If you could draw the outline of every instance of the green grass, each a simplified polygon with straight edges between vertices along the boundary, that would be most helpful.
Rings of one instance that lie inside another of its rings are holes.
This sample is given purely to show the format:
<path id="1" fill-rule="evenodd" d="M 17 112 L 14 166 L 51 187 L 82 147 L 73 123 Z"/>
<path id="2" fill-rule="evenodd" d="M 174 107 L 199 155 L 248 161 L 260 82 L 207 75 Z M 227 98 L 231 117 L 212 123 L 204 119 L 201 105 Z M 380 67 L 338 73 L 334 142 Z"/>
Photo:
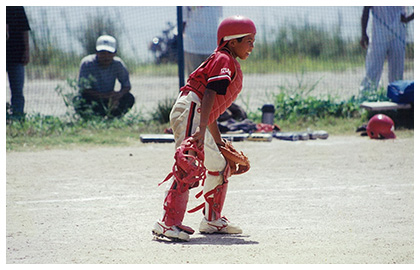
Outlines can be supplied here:
<path id="1" fill-rule="evenodd" d="M 153 122 L 128 122 L 122 119 L 118 119 L 103 121 L 97 121 L 93 120 L 76 122 L 66 122 L 61 119 L 48 117 L 47 121 L 45 117 L 36 116 L 38 117 L 27 117 L 25 122 L 15 121 L 6 125 L 6 151 L 37 151 L 49 149 L 64 149 L 94 147 L 112 147 L 131 146 L 139 144 L 140 140 L 139 138 L 140 134 L 149 133 L 156 134 L 161 133 L 170 125 Z M 295 121 L 283 120 L 278 120 L 274 121 L 281 127 L 281 130 L 286 132 L 293 131 L 323 130 L 327 131 L 331 136 L 361 136 L 356 132 L 356 128 L 367 122 L 365 118 L 340 118 L 329 116 L 323 118 L 311 120 L 311 121 L 300 119 Z M 414 137 L 414 129 L 400 128 L 396 130 L 398 138 L 409 138 Z M 254 120 L 259 123 L 259 118 Z"/>
<path id="2" fill-rule="evenodd" d="M 72 112 L 72 97 L 76 92 L 75 81 L 68 80 L 69 87 L 66 91 L 57 87 L 57 92 L 63 97 L 69 110 L 65 118 L 51 116 L 27 115 L 24 121 L 14 120 L 8 120 L 6 127 L 6 151 L 14 151 L 37 150 L 55 148 L 111 146 L 126 146 L 135 144 L 139 142 L 139 135 L 143 133 L 150 133 L 159 134 L 169 127 L 169 114 L 174 102 L 174 99 L 167 99 L 158 103 L 149 120 L 144 115 L 133 110 L 121 118 L 104 118 L 91 115 L 84 119 Z M 386 91 L 382 88 L 368 95 L 358 98 L 352 97 L 347 100 L 340 100 L 333 96 L 317 97 L 311 96 L 311 92 L 316 88 L 318 82 L 306 84 L 301 80 L 297 87 L 291 88 L 280 86 L 277 94 L 272 96 L 272 103 L 275 107 L 275 123 L 284 131 L 326 130 L 330 135 L 355 135 L 356 128 L 367 123 L 371 115 L 360 108 L 360 102 L 367 100 L 372 101 L 387 100 Z M 414 137 L 414 129 L 401 128 L 397 124 L 399 137 Z M 261 123 L 261 110 L 247 112 L 249 119 L 256 123 Z M 396 120 L 402 120 L 401 116 L 396 114 L 392 116 Z M 411 117 L 410 115 L 405 115 L 404 120 Z"/>
<path id="3" fill-rule="evenodd" d="M 57 87 L 56 91 L 64 100 L 68 110 L 66 117 L 62 118 L 51 116 L 27 115 L 24 121 L 14 120 L 8 120 L 6 127 L 6 151 L 37 150 L 41 149 L 95 146 L 125 146 L 134 144 L 139 142 L 139 135 L 143 133 L 162 133 L 169 125 L 169 114 L 174 103 L 174 99 L 165 99 L 157 104 L 149 120 L 140 112 L 133 110 L 121 118 L 104 118 L 91 115 L 84 119 L 74 113 L 73 106 L 73 98 L 77 91 L 77 85 L 75 80 L 67 80 L 68 87 Z M 322 97 L 317 97 L 310 95 L 317 86 L 318 82 L 308 83 L 304 81 L 304 71 L 296 86 L 291 88 L 283 86 L 278 87 L 278 92 L 271 97 L 271 101 L 275 108 L 275 122 L 284 131 L 326 130 L 332 135 L 346 135 L 355 134 L 356 128 L 369 121 L 369 114 L 360 108 L 361 102 L 366 100 L 373 101 L 388 100 L 384 87 L 364 97 L 352 97 L 347 100 L 340 100 L 329 95 Z M 248 118 L 255 123 L 261 123 L 261 110 L 247 112 Z M 414 129 L 401 129 L 397 131 L 407 137 L 414 136 Z M 394 115 L 394 119 L 402 118 Z"/>
<path id="4" fill-rule="evenodd" d="M 245 61 L 240 61 L 242 72 L 250 74 L 250 73 L 265 74 L 284 72 L 286 73 L 313 72 L 320 72 L 324 71 L 341 72 L 354 68 L 363 66 L 365 60 L 361 59 L 353 58 L 351 60 L 343 58 L 341 59 L 317 59 L 306 56 L 286 57 L 280 60 L 272 59 L 254 59 L 252 54 L 249 59 Z"/>
<path id="5" fill-rule="evenodd" d="M 74 115 L 69 115 L 65 118 L 35 115 L 27 115 L 25 121 L 9 120 L 6 126 L 6 151 L 31 151 L 55 148 L 89 147 L 108 146 L 127 146 L 139 143 L 139 135 L 143 133 L 151 133 L 156 134 L 163 133 L 164 129 L 169 127 L 168 116 L 174 100 L 166 100 L 158 104 L 150 120 L 146 120 L 140 113 L 130 112 L 122 118 L 105 119 L 97 117 L 92 117 L 88 119 L 81 119 Z M 331 135 L 356 135 L 356 128 L 368 122 L 368 113 L 360 109 L 359 105 L 362 100 L 351 98 L 345 101 L 339 101 L 329 96 L 323 99 L 310 96 L 311 90 L 315 88 L 316 84 L 294 89 L 287 89 L 280 87 L 279 93 L 272 98 L 276 109 L 275 122 L 283 131 L 325 130 Z M 414 129 L 399 128 L 397 132 L 399 138 L 414 137 Z M 258 124 L 261 120 L 261 111 L 247 112 L 249 119 Z M 364 100 L 384 100 L 384 89 L 380 89 L 376 94 L 364 98 Z"/>
<path id="6" fill-rule="evenodd" d="M 75 131 L 71 132 L 64 131 L 60 134 L 55 134 L 45 137 L 39 134 L 35 134 L 31 136 L 24 135 L 12 137 L 7 136 L 6 149 L 9 151 L 40 150 L 44 149 L 59 148 L 84 147 L 89 146 L 89 147 L 108 146 L 125 146 L 134 143 L 139 134 L 134 130 L 129 128 L 121 130 L 119 129 L 112 128 L 105 130 L 79 129 Z"/>
<path id="7" fill-rule="evenodd" d="M 127 146 L 139 141 L 139 135 L 142 133 L 162 133 L 167 126 L 166 124 L 162 124 L 152 121 L 147 122 L 143 120 L 138 116 L 127 116 L 121 119 L 110 119 L 110 120 L 95 118 L 84 120 L 71 121 L 56 117 L 35 115 L 37 116 L 27 116 L 25 121 L 10 121 L 6 126 L 6 151 L 39 150 L 53 148 L 67 148 L 76 146 L 81 147 L 88 146 L 92 147 L 97 146 Z"/>
<path id="8" fill-rule="evenodd" d="M 133 65 L 132 71 L 134 75 L 139 76 L 178 76 L 178 65 L 173 63 L 163 64 L 158 65 L 151 63 L 147 64 Z"/>
<path id="9" fill-rule="evenodd" d="M 363 66 L 364 62 L 363 57 L 359 59 L 354 58 L 350 60 L 346 59 L 316 59 L 304 56 L 288 57 L 280 60 L 272 59 L 256 59 L 251 57 L 246 61 L 240 61 L 241 67 L 244 73 L 251 74 L 255 73 L 260 74 L 266 74 L 282 72 L 291 73 L 302 72 L 320 72 L 324 71 L 341 72 L 354 68 Z M 70 77 L 77 77 L 79 63 L 75 61 L 66 62 L 61 65 L 57 64 L 41 65 L 30 63 L 27 69 L 27 77 L 31 79 L 66 79 Z M 128 65 L 131 76 L 178 76 L 178 65 L 172 63 L 157 65 L 152 63 L 146 64 L 137 64 L 131 63 L 126 65 Z M 411 65 L 406 68 L 412 68 Z"/>

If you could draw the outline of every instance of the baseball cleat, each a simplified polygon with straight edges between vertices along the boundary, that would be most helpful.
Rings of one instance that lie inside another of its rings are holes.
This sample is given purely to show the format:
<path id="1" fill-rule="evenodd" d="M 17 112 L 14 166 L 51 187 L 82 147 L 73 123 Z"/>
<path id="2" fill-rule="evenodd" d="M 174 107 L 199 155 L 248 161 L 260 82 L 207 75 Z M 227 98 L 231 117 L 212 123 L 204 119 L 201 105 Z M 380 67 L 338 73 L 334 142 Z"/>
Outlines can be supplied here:
<path id="1" fill-rule="evenodd" d="M 226 234 L 240 234 L 242 233 L 242 229 L 238 226 L 231 223 L 224 217 L 222 217 L 216 220 L 210 221 L 209 221 L 205 218 L 202 219 L 199 229 L 200 233 L 209 234 L 215 233 Z"/>
<path id="2" fill-rule="evenodd" d="M 174 226 L 168 226 L 163 223 L 158 221 L 159 222 L 156 222 L 153 229 L 152 228 L 152 232 L 156 237 L 160 238 L 164 237 L 169 239 L 173 241 L 189 241 L 190 239 L 189 234 L 192 234 L 194 231 L 190 228 L 184 225 L 178 226 L 172 225 Z"/>

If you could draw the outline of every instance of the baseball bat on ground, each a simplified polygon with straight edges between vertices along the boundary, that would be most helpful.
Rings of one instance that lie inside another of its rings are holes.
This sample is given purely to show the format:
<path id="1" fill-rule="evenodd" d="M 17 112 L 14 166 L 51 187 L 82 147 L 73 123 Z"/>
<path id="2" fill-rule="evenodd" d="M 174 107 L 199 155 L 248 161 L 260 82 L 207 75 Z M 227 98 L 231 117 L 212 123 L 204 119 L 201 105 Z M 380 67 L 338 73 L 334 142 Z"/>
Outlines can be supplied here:
<path id="1" fill-rule="evenodd" d="M 321 130 L 317 131 L 303 132 L 279 132 L 273 133 L 273 137 L 282 140 L 294 141 L 303 140 L 307 140 L 312 139 L 310 140 L 321 139 L 327 139 L 329 135 L 328 132 Z"/>

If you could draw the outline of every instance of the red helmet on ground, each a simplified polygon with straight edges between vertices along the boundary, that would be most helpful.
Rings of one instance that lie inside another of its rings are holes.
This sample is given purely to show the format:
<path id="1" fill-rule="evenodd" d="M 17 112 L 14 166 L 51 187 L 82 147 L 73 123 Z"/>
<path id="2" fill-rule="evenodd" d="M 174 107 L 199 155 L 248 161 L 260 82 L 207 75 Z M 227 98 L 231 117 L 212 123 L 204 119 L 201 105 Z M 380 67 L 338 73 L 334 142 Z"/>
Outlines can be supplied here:
<path id="1" fill-rule="evenodd" d="M 394 124 L 393 120 L 389 117 L 383 114 L 375 114 L 369 121 L 367 127 L 367 132 L 370 138 L 375 139 L 381 139 L 383 138 L 388 139 L 392 139 L 396 138 L 396 136 L 394 132 Z"/>
<path id="2" fill-rule="evenodd" d="M 250 34 L 256 34 L 256 28 L 252 20 L 246 17 L 237 15 L 235 16 L 227 17 L 221 22 L 218 28 L 217 36 L 218 42 L 218 46 L 221 47 L 225 45 L 227 41 L 237 38 L 240 38 Z"/>

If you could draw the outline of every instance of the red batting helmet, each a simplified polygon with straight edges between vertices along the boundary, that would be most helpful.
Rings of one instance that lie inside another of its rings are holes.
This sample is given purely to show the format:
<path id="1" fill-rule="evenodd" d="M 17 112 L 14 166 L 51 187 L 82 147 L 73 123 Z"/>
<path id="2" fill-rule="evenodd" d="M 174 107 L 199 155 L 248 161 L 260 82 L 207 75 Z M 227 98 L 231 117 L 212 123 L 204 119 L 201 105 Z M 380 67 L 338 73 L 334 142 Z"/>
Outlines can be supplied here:
<path id="1" fill-rule="evenodd" d="M 383 114 L 375 114 L 369 121 L 367 127 L 367 132 L 370 138 L 375 139 L 379 139 L 383 138 L 388 139 L 393 139 L 397 137 L 393 131 L 394 129 L 394 124 L 393 120 L 389 117 Z"/>
<path id="2" fill-rule="evenodd" d="M 235 15 L 237 16 L 232 16 L 224 19 L 220 24 L 218 28 L 217 36 L 219 48 L 225 45 L 227 41 L 237 38 L 240 38 L 250 34 L 256 34 L 256 28 L 252 20 L 243 16 Z"/>

